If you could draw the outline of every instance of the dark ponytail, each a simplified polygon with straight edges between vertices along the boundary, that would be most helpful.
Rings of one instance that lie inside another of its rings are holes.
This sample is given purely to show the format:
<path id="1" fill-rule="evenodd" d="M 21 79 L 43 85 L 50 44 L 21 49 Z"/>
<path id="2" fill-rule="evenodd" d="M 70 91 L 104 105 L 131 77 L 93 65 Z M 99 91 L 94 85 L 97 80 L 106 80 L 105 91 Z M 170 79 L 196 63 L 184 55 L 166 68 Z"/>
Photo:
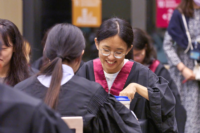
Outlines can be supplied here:
<path id="1" fill-rule="evenodd" d="M 41 72 L 42 71 L 45 72 L 49 73 L 48 72 L 52 71 L 52 77 L 49 89 L 47 91 L 46 96 L 44 100 L 44 102 L 52 108 L 55 109 L 57 104 L 59 94 L 60 90 L 61 81 L 63 73 L 61 72 L 63 72 L 62 67 L 62 59 L 58 57 L 55 58 L 55 59 L 48 64 L 47 65 L 46 67 L 42 68 Z"/>
<path id="2" fill-rule="evenodd" d="M 44 100 L 44 102 L 52 108 L 55 109 L 57 104 L 60 91 L 62 76 L 63 78 L 63 73 L 62 66 L 63 62 L 71 63 L 72 62 L 78 57 L 80 57 L 85 47 L 85 42 L 84 37 L 80 29 L 70 24 L 57 24 L 50 30 L 47 36 L 47 37 L 44 50 L 44 56 L 49 59 L 49 63 L 48 63 L 41 68 L 40 76 L 42 74 L 48 76 L 52 76 L 50 86 L 47 91 Z"/>

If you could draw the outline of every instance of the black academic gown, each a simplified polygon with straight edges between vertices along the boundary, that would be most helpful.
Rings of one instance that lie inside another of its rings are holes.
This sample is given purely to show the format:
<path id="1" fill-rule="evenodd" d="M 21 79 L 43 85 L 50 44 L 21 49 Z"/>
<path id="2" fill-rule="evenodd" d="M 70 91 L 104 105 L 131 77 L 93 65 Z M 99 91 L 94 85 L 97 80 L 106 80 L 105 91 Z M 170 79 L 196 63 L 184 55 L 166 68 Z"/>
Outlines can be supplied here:
<path id="1" fill-rule="evenodd" d="M 156 65 L 155 72 L 156 75 L 161 76 L 166 79 L 169 83 L 169 86 L 173 93 L 176 100 L 175 110 L 175 114 L 177 122 L 178 130 L 180 133 L 184 133 L 186 118 L 187 118 L 186 114 L 186 110 L 185 109 L 181 103 L 180 97 L 177 86 L 176 85 L 170 75 L 170 74 L 166 68 L 160 63 L 158 64 L 160 65 Z M 149 66 L 152 66 L 154 62 L 151 62 L 153 63 Z"/>
<path id="2" fill-rule="evenodd" d="M 122 104 L 115 99 L 115 97 L 109 96 L 99 84 L 90 81 L 84 78 L 74 75 L 68 82 L 61 86 L 58 102 L 56 109 L 62 116 L 82 116 L 84 124 L 84 132 L 87 133 L 142 133 L 138 122 L 132 114 L 130 110 L 129 110 Z M 47 89 L 38 81 L 36 76 L 34 76 L 16 85 L 15 88 L 19 89 L 37 98 L 44 99 Z"/>
<path id="3" fill-rule="evenodd" d="M 32 67 L 29 67 L 29 75 L 32 76 L 40 72 L 39 71 L 39 70 L 36 69 Z"/>
<path id="4" fill-rule="evenodd" d="M 28 95 L 4 85 L 0 85 L 0 133 L 71 133 L 70 129 L 67 126 L 61 119 L 61 116 L 57 113 L 56 113 L 49 108 L 39 100 L 29 96 Z"/>
<path id="5" fill-rule="evenodd" d="M 178 132 L 177 127 L 177 125 L 175 117 L 175 99 L 173 95 L 173 94 L 168 86 L 168 82 L 163 78 L 162 77 L 158 77 L 148 68 L 136 62 L 134 62 L 134 63 L 131 70 L 129 75 L 125 83 L 124 88 L 128 86 L 131 83 L 137 83 L 144 86 L 148 88 L 149 101 L 144 98 L 137 93 L 135 94 L 134 98 L 131 103 L 130 108 L 130 109 L 134 111 L 137 116 L 140 120 L 148 120 L 148 133 L 157 133 L 161 132 L 163 133 L 167 133 L 171 132 L 176 133 Z M 86 78 L 92 81 L 95 81 L 94 70 L 93 65 L 93 61 L 91 60 L 92 61 L 85 62 L 83 66 L 81 67 L 77 73 L 78 76 L 81 76 Z"/>

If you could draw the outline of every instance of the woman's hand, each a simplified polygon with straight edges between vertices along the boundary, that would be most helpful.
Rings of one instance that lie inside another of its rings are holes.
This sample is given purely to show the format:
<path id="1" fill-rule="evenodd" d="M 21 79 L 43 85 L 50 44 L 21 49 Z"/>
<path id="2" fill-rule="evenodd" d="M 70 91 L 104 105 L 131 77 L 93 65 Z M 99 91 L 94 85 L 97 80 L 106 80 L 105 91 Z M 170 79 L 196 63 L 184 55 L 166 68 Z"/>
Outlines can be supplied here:
<path id="1" fill-rule="evenodd" d="M 137 91 L 136 92 L 136 88 L 134 84 L 135 83 L 130 83 L 127 87 L 123 89 L 124 90 L 120 92 L 119 95 L 120 96 L 127 96 L 128 97 L 130 101 L 134 98 L 135 94 Z"/>
<path id="2" fill-rule="evenodd" d="M 184 83 L 189 80 L 195 80 L 195 75 L 192 70 L 187 67 L 181 62 L 177 65 L 177 69 L 181 72 L 185 79 L 182 83 Z"/>
<path id="3" fill-rule="evenodd" d="M 119 96 L 127 96 L 130 100 L 131 101 L 134 97 L 136 92 L 143 97 L 148 100 L 149 100 L 148 93 L 148 89 L 145 87 L 139 84 L 135 83 L 131 83 L 125 88 L 124 89 L 124 90 L 120 92 Z"/>
<path id="4" fill-rule="evenodd" d="M 185 81 L 190 80 L 195 80 L 195 75 L 192 70 L 187 67 L 185 67 L 182 71 L 182 72 L 183 77 L 184 75 Z"/>

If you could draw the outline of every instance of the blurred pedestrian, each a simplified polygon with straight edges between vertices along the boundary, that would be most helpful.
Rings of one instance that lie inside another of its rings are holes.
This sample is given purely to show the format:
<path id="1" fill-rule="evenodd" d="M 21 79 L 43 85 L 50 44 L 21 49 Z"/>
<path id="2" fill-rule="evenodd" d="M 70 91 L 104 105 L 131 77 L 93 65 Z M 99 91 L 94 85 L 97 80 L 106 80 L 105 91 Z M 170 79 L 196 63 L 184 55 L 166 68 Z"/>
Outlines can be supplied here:
<path id="1" fill-rule="evenodd" d="M 197 79 L 198 73 L 194 73 L 193 71 L 195 64 L 198 60 L 195 60 L 192 58 L 190 53 L 193 52 L 191 48 L 195 48 L 198 52 L 200 49 L 200 44 L 196 43 L 196 42 L 200 41 L 200 0 L 182 0 L 175 11 L 174 11 L 165 35 L 163 47 L 167 56 L 170 67 L 169 71 L 170 71 L 171 76 L 175 82 L 177 86 L 180 93 L 182 103 L 187 111 L 187 119 L 185 129 L 185 133 L 196 133 L 200 131 L 200 93 L 200 83 Z"/>

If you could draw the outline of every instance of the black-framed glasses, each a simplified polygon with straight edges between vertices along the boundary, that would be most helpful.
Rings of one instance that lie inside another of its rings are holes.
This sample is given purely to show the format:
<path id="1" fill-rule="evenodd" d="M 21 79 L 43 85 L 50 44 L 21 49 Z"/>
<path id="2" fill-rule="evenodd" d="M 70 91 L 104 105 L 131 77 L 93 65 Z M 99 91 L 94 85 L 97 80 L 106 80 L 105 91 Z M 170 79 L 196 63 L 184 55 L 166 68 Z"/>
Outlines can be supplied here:
<path id="1" fill-rule="evenodd" d="M 125 54 L 126 53 L 116 51 L 115 53 L 114 51 L 114 57 L 119 59 L 123 57 Z M 103 48 L 102 49 L 98 49 L 100 50 L 102 55 L 107 56 L 109 56 L 111 53 L 111 51 Z"/>

